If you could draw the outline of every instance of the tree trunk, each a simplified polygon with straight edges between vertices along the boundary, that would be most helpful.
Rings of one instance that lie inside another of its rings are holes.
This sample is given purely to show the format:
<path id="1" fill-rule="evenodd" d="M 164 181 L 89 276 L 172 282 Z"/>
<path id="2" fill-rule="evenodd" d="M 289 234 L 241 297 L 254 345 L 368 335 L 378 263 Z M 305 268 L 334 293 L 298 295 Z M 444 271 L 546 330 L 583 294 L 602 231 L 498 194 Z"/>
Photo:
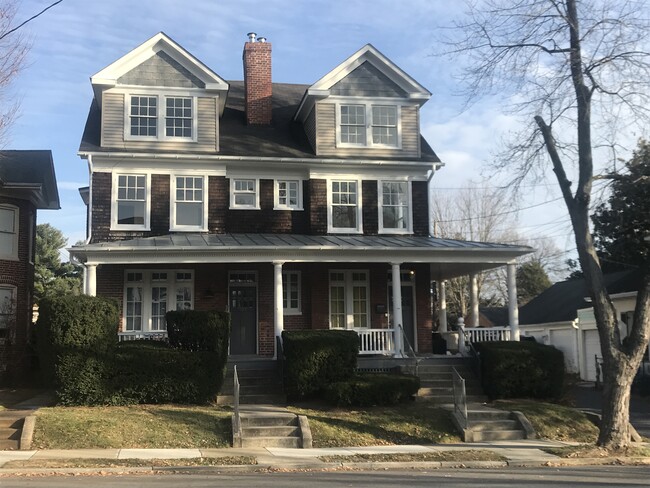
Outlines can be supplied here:
<path id="1" fill-rule="evenodd" d="M 612 368 L 604 368 L 604 385 L 603 394 L 602 417 L 597 444 L 610 449 L 625 449 L 630 443 L 629 412 L 631 386 L 636 370 L 631 368 L 628 361 L 622 360 Z"/>

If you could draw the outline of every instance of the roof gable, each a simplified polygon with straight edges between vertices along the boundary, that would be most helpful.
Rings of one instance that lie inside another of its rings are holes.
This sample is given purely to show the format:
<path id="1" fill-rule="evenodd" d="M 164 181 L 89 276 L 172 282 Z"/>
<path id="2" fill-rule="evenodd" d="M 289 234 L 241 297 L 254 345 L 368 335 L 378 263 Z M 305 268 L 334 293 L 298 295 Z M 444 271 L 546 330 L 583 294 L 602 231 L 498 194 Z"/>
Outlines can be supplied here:
<path id="1" fill-rule="evenodd" d="M 308 89 L 295 117 L 298 120 L 304 121 L 311 110 L 316 100 L 328 97 L 344 87 L 349 90 L 351 85 L 357 85 L 360 80 L 368 80 L 372 78 L 379 81 L 382 86 L 391 86 L 394 96 L 400 91 L 403 98 L 415 101 L 421 105 L 431 97 L 431 93 L 379 51 L 372 44 L 367 44 L 336 67 L 315 83 Z M 362 70 L 354 74 L 360 66 L 363 66 Z M 348 79 L 352 74 L 352 78 Z"/>
<path id="2" fill-rule="evenodd" d="M 172 75 L 171 83 L 186 83 L 190 80 L 193 86 L 203 88 L 210 91 L 227 92 L 229 84 L 222 78 L 164 33 L 160 32 L 148 40 L 91 77 L 91 81 L 97 99 L 101 103 L 101 95 L 104 89 L 121 84 L 131 84 L 135 79 L 135 75 L 141 76 L 151 73 L 152 68 L 161 68 Z M 162 85 L 155 83 L 151 83 L 152 87 Z M 175 85 L 164 84 L 162 86 L 179 86 Z M 146 77 L 142 81 L 133 84 L 142 84 Z"/>
<path id="3" fill-rule="evenodd" d="M 365 61 L 344 78 L 331 87 L 330 91 L 331 95 L 346 96 L 389 97 L 397 97 L 404 98 L 408 94 L 399 86 L 368 61 Z"/>
<path id="4" fill-rule="evenodd" d="M 165 52 L 161 50 L 142 63 L 118 78 L 117 84 L 126 85 L 140 85 L 149 86 L 153 84 L 159 85 L 161 79 L 164 86 L 169 86 L 187 88 L 205 88 L 205 83 L 190 71 Z"/>

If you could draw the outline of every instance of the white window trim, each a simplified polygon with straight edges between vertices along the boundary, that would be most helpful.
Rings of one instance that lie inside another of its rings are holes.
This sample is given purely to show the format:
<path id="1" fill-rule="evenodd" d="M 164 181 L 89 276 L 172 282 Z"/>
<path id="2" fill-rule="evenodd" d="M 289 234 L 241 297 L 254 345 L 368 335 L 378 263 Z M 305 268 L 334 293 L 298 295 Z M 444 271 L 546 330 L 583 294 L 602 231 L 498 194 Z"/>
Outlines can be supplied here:
<path id="1" fill-rule="evenodd" d="M 295 178 L 279 178 L 274 180 L 274 210 L 284 210 L 299 211 L 304 209 L 303 204 L 303 180 Z M 297 205 L 293 206 L 286 204 L 279 204 L 279 182 L 297 182 L 298 186 L 298 201 Z"/>
<path id="2" fill-rule="evenodd" d="M 171 182 L 170 215 L 170 231 L 191 231 L 195 232 L 197 231 L 206 232 L 208 229 L 208 184 L 209 178 L 201 175 L 194 175 L 190 174 L 181 173 L 171 175 Z M 201 226 L 183 225 L 176 225 L 176 193 L 177 177 L 190 177 L 195 178 L 200 177 L 203 181 L 202 224 Z"/>
<path id="3" fill-rule="evenodd" d="M 14 221 L 13 244 L 13 252 L 10 253 L 5 251 L 4 249 L 0 249 L 0 259 L 7 260 L 19 260 L 18 254 L 20 227 L 19 228 L 20 223 L 19 216 L 20 211 L 18 207 L 10 204 L 0 204 L 0 208 L 6 210 L 12 211 L 14 215 Z"/>
<path id="4" fill-rule="evenodd" d="M 153 91 L 145 89 L 124 92 L 124 141 L 165 141 L 188 142 L 198 142 L 198 103 L 196 95 L 186 92 L 167 92 Z M 131 122 L 130 124 L 131 100 L 131 96 L 138 96 L 155 97 L 157 100 L 157 115 L 156 136 L 131 135 Z M 166 109 L 166 98 L 192 98 L 192 137 L 167 136 L 165 131 Z"/>
<path id="5" fill-rule="evenodd" d="M 408 217 L 408 229 L 403 229 L 385 228 L 383 225 L 383 190 L 382 183 L 387 182 L 391 182 L 404 183 L 405 181 L 396 179 L 385 179 L 377 181 L 378 187 L 377 186 L 378 204 L 378 232 L 381 234 L 413 234 L 413 210 L 412 189 L 412 185 L 411 181 L 407 181 Z"/>
<path id="6" fill-rule="evenodd" d="M 374 100 L 362 98 L 358 99 L 350 98 L 352 99 L 339 100 L 335 102 L 336 147 L 341 148 L 369 148 L 398 150 L 402 149 L 402 122 L 401 109 L 403 104 L 390 99 L 386 100 Z M 373 144 L 372 139 L 372 106 L 393 106 L 396 108 L 397 126 L 397 145 L 379 144 Z M 365 105 L 366 143 L 366 144 L 347 143 L 341 141 L 341 105 Z"/>
<path id="7" fill-rule="evenodd" d="M 260 178 L 242 177 L 230 177 L 230 210 L 260 210 Z M 255 205 L 235 205 L 235 180 L 246 180 L 255 182 Z"/>
<path id="8" fill-rule="evenodd" d="M 295 275 L 297 278 L 298 302 L 297 308 L 285 307 L 283 305 L 283 315 L 289 316 L 290 315 L 302 315 L 302 291 L 301 272 L 294 270 L 282 270 L 283 280 L 283 287 L 284 285 L 284 275 Z M 287 288 L 287 306 L 289 303 L 289 297 L 288 293 L 289 291 Z"/>
<path id="9" fill-rule="evenodd" d="M 176 289 L 178 285 L 184 285 L 189 284 L 192 290 L 191 301 L 191 309 L 194 309 L 195 299 L 195 274 L 193 270 L 189 269 L 126 269 L 124 272 L 122 304 L 122 313 L 120 334 L 130 334 L 155 333 L 166 332 L 163 330 L 152 330 L 152 316 L 151 312 L 152 298 L 152 287 L 157 286 L 167 286 L 167 311 L 176 310 Z M 142 286 L 142 326 L 141 330 L 126 331 L 126 310 L 127 286 Z M 143 278 L 141 282 L 130 282 L 126 280 L 129 273 L 141 273 Z M 192 280 L 176 281 L 176 273 L 191 273 Z M 152 278 L 153 273 L 167 273 L 167 280 L 158 280 L 154 281 Z"/>
<path id="10" fill-rule="evenodd" d="M 333 178 L 327 180 L 327 219 L 328 233 L 357 234 L 363 234 L 362 207 L 362 180 L 354 178 Z M 351 182 L 353 181 L 357 183 L 357 228 L 337 228 L 333 227 L 332 202 L 332 182 Z"/>
<path id="11" fill-rule="evenodd" d="M 111 211 L 111 221 L 110 230 L 150 231 L 151 196 L 151 173 L 139 171 L 117 171 L 112 173 Z M 118 179 L 120 175 L 135 176 L 133 175 L 145 176 L 145 212 L 144 225 L 128 224 L 119 224 L 117 220 L 118 202 L 117 198 L 118 194 Z"/>
<path id="12" fill-rule="evenodd" d="M 344 273 L 345 302 L 345 312 L 346 330 L 365 330 L 371 328 L 370 299 L 370 277 L 369 270 L 365 269 L 330 269 L 328 272 L 328 324 L 330 329 L 337 330 L 343 330 L 342 328 L 332 327 L 331 320 L 331 273 Z M 352 278 L 353 273 L 366 273 L 367 278 L 365 283 L 366 291 L 366 312 L 367 322 L 365 327 L 354 327 L 353 289 L 355 283 Z"/>

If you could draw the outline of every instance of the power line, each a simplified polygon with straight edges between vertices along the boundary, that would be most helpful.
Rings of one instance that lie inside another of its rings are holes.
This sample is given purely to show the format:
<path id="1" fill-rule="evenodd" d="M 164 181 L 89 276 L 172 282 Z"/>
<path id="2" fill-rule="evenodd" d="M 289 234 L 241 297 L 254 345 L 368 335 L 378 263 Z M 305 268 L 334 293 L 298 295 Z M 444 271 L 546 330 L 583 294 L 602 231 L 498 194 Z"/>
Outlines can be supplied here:
<path id="1" fill-rule="evenodd" d="M 29 22 L 35 19 L 40 16 L 48 10 L 52 8 L 64 0 L 57 0 L 42 10 L 38 13 L 29 18 L 14 28 L 6 32 L 0 36 L 0 40 L 12 33 L 16 31 L 25 25 Z"/>
<path id="2" fill-rule="evenodd" d="M 494 217 L 516 213 L 520 212 L 520 211 L 534 208 L 559 201 L 563 199 L 563 197 L 559 197 L 554 199 L 543 202 L 526 207 L 524 207 L 508 211 L 485 215 L 476 217 L 472 217 L 460 219 L 440 220 L 434 220 L 434 223 L 441 223 L 460 222 L 476 220 Z"/>

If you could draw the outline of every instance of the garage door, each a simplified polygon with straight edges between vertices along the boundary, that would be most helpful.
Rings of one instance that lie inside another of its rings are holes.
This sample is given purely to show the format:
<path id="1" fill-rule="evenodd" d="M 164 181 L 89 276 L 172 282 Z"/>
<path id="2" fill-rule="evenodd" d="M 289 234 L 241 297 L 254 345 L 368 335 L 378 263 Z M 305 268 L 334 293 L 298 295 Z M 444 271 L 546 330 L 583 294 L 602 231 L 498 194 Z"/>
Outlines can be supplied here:
<path id="1" fill-rule="evenodd" d="M 589 381 L 596 381 L 596 373 L 595 356 L 603 357 L 602 356 L 600 348 L 600 343 L 597 330 L 588 330 L 583 332 L 583 343 L 585 354 L 583 360 L 585 361 L 586 371 L 586 378 L 582 379 Z"/>

